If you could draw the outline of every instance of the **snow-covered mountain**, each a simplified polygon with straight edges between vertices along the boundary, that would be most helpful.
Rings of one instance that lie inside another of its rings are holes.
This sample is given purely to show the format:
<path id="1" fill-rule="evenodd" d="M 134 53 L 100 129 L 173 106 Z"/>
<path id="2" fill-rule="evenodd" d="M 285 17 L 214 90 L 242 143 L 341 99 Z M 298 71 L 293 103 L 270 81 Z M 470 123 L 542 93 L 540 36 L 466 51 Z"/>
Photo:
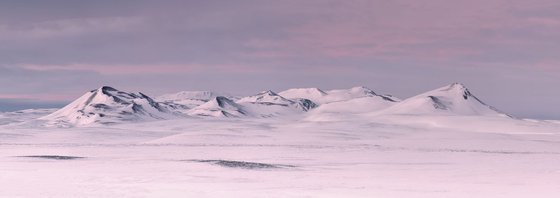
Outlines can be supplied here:
<path id="1" fill-rule="evenodd" d="M 349 113 L 353 114 L 371 112 L 382 110 L 395 104 L 401 99 L 387 95 L 381 95 L 377 94 L 369 88 L 360 86 L 347 89 L 341 89 L 325 91 L 318 88 L 302 88 L 290 89 L 279 93 L 279 95 L 292 99 L 305 98 L 313 101 L 314 103 L 319 104 L 318 107 L 312 110 L 310 117 L 321 120 L 326 116 L 329 117 L 333 115 L 325 115 L 327 114 L 344 114 Z"/>
<path id="2" fill-rule="evenodd" d="M 174 107 L 161 103 L 155 101 L 151 98 L 141 93 L 131 93 L 120 91 L 111 87 L 105 86 L 98 89 L 88 92 L 68 105 L 59 110 L 40 119 L 49 121 L 49 123 L 57 125 L 77 125 L 100 124 L 106 124 L 126 122 L 136 121 L 155 120 L 168 119 L 177 117 L 177 113 L 173 112 Z"/>
<path id="3" fill-rule="evenodd" d="M 160 102 L 177 104 L 184 105 L 185 107 L 190 109 L 203 104 L 219 96 L 225 97 L 231 99 L 236 98 L 230 94 L 213 92 L 209 91 L 183 91 L 178 93 L 168 94 L 162 95 L 155 98 L 156 101 Z"/>
<path id="4" fill-rule="evenodd" d="M 275 105 L 288 105 L 294 103 L 294 102 L 283 97 L 279 95 L 272 91 L 268 90 L 269 91 L 264 91 L 252 96 L 244 97 L 236 101 L 239 103 L 257 103 Z"/>
<path id="5" fill-rule="evenodd" d="M 242 117 L 249 116 L 249 112 L 244 109 L 244 107 L 225 97 L 221 96 L 217 96 L 207 102 L 188 111 L 187 110 L 187 114 L 194 116 L 199 116 L 222 117 Z"/>
<path id="6" fill-rule="evenodd" d="M 231 97 L 218 96 L 211 99 L 206 102 L 187 111 L 186 114 L 193 116 L 216 117 L 273 117 L 285 115 L 292 115 L 306 112 L 315 107 L 318 106 L 310 100 L 306 99 L 292 99 L 294 100 L 287 99 L 271 91 L 265 91 L 255 95 L 241 98 L 234 102 Z"/>
<path id="7" fill-rule="evenodd" d="M 463 84 L 455 83 L 450 85 L 409 98 L 403 101 L 390 95 L 380 95 L 368 88 L 360 86 L 347 89 L 341 89 L 325 91 L 317 88 L 304 88 L 290 89 L 277 94 L 272 91 L 265 91 L 252 96 L 243 97 L 238 99 L 230 95 L 206 91 L 194 91 L 163 95 L 154 100 L 144 94 L 123 92 L 107 86 L 92 90 L 65 107 L 40 119 L 54 125 L 70 126 L 75 125 L 105 124 L 170 119 L 181 117 L 223 117 L 227 118 L 236 117 L 260 118 L 273 117 L 287 117 L 301 115 L 306 115 L 308 120 L 332 120 L 351 116 L 376 115 L 447 115 L 508 116 L 483 102 L 475 96 Z"/>
<path id="8" fill-rule="evenodd" d="M 318 107 L 311 112 L 315 113 L 362 113 L 379 111 L 387 108 L 399 103 L 391 100 L 388 100 L 382 97 L 376 96 L 370 97 L 361 97 L 352 99 L 333 102 L 323 104 Z"/>
<path id="9" fill-rule="evenodd" d="M 472 115 L 495 116 L 508 116 L 495 108 L 488 105 L 483 102 L 471 93 L 463 84 L 457 83 L 453 83 L 453 84 L 424 93 L 407 99 L 383 111 L 384 114 L 415 114 L 450 115 Z"/>
<path id="10" fill-rule="evenodd" d="M 265 91 L 253 96 L 243 97 L 235 102 L 242 105 L 253 115 L 257 117 L 273 117 L 281 115 L 291 115 L 306 112 L 318 106 L 315 103 L 308 99 L 301 98 L 289 100 L 279 95 L 274 92 L 269 90 L 270 91 Z"/>
<path id="11" fill-rule="evenodd" d="M 348 89 L 339 89 L 326 91 L 316 88 L 302 88 L 290 89 L 280 92 L 279 95 L 290 99 L 299 98 L 303 98 L 312 100 L 315 104 L 324 104 L 328 103 L 346 101 L 358 98 L 367 97 L 380 97 L 387 101 L 396 102 L 401 100 L 397 98 L 389 95 L 381 95 L 377 94 L 369 88 L 363 86 L 359 86 Z"/>
<path id="12" fill-rule="evenodd" d="M 359 114 L 373 112 L 377 112 L 397 104 L 400 99 L 386 95 L 379 95 L 370 89 L 362 86 L 346 89 L 341 89 L 326 91 L 322 92 L 325 93 L 319 97 L 314 97 L 314 101 L 318 101 L 320 105 L 316 108 L 309 112 L 305 119 L 308 121 L 330 121 L 344 119 L 350 119 Z M 304 92 L 298 92 L 301 94 L 296 94 L 299 89 L 292 89 L 282 93 L 287 93 L 292 97 L 308 97 Z"/>
<path id="13" fill-rule="evenodd" d="M 293 88 L 295 89 L 290 89 L 283 91 L 279 93 L 278 94 L 286 98 L 293 98 L 291 99 L 298 98 L 305 98 L 313 101 L 317 103 L 321 102 L 325 96 L 329 95 L 324 91 L 318 88 Z"/>

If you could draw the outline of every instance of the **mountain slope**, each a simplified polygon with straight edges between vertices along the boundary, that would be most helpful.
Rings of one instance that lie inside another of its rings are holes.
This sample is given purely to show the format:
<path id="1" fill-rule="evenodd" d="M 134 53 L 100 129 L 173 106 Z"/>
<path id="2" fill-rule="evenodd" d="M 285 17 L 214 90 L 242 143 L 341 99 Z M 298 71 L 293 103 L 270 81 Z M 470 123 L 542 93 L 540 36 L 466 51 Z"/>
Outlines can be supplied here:
<path id="1" fill-rule="evenodd" d="M 200 116 L 221 117 L 241 117 L 248 116 L 248 112 L 240 105 L 227 98 L 222 96 L 218 96 L 203 104 L 192 109 L 186 113 L 193 116 Z"/>
<path id="2" fill-rule="evenodd" d="M 357 87 L 326 91 L 315 88 L 292 89 L 281 92 L 284 96 L 271 91 L 265 91 L 255 95 L 242 98 L 235 101 L 229 96 L 222 96 L 213 92 L 181 92 L 177 94 L 169 94 L 157 98 L 162 102 L 156 101 L 142 93 L 128 93 L 106 86 L 88 92 L 70 104 L 55 112 L 40 118 L 47 121 L 47 125 L 66 126 L 119 123 L 171 119 L 182 117 L 196 116 L 213 117 L 250 117 L 255 118 L 278 117 L 285 117 L 305 115 L 307 120 L 316 120 L 320 121 L 341 119 L 349 119 L 362 116 L 397 115 L 446 115 L 509 116 L 483 102 L 475 96 L 463 84 L 456 83 L 403 100 L 387 95 L 380 95 L 365 87 Z"/>
<path id="3" fill-rule="evenodd" d="M 337 114 L 344 113 L 362 113 L 373 112 L 385 109 L 397 103 L 392 101 L 386 100 L 381 97 L 362 97 L 343 101 L 332 102 L 323 104 L 311 111 L 313 113 L 339 113 Z"/>
<path id="4" fill-rule="evenodd" d="M 268 90 L 269 91 L 264 91 L 259 93 L 259 94 L 242 98 L 236 101 L 239 103 L 258 103 L 262 104 L 279 105 L 289 105 L 294 103 L 293 101 L 285 98 L 279 95 L 272 91 Z"/>
<path id="5" fill-rule="evenodd" d="M 328 91 L 326 96 L 321 99 L 323 103 L 316 108 L 309 112 L 305 120 L 310 121 L 330 121 L 350 119 L 354 119 L 354 117 L 364 113 L 377 112 L 388 108 L 398 103 L 399 99 L 391 96 L 379 95 L 367 88 L 363 87 L 353 87 L 355 88 Z"/>
<path id="6" fill-rule="evenodd" d="M 453 83 L 453 84 L 437 89 L 409 98 L 390 108 L 386 109 L 383 113 L 390 114 L 430 114 L 453 115 L 463 115 L 508 116 L 493 107 L 492 107 L 484 103 L 470 92 L 463 84 L 457 83 Z"/>
<path id="7" fill-rule="evenodd" d="M 225 94 L 208 91 L 183 91 L 176 93 L 171 94 L 167 94 L 159 96 L 154 99 L 159 102 L 170 103 L 184 105 L 185 107 L 190 109 L 203 104 L 219 96 L 220 96 L 232 99 L 234 97 L 229 94 Z"/>
<path id="8" fill-rule="evenodd" d="M 105 86 L 98 89 L 90 91 L 68 105 L 57 111 L 39 119 L 46 120 L 55 125 L 85 125 L 97 123 L 98 124 L 106 124 L 126 122 L 150 120 L 158 120 L 176 117 L 177 115 L 173 113 L 173 107 L 160 103 L 156 102 L 149 97 L 141 93 L 136 94 L 120 91 L 111 87 Z"/>
<path id="9" fill-rule="evenodd" d="M 309 111 L 317 106 L 313 101 L 306 99 L 292 99 L 294 100 L 287 99 L 269 90 L 270 91 L 265 91 L 253 96 L 243 97 L 235 102 L 244 106 L 250 112 L 254 115 L 258 117 L 273 117 L 283 115 L 290 115 L 297 114 Z"/>
<path id="10" fill-rule="evenodd" d="M 296 88 L 292 89 L 288 89 L 277 94 L 283 97 L 292 99 L 296 98 L 303 98 L 318 102 L 319 101 L 320 101 L 328 94 L 322 90 L 318 88 Z"/>
<path id="11" fill-rule="evenodd" d="M 303 98 L 312 100 L 315 104 L 324 104 L 328 103 L 346 101 L 358 98 L 367 97 L 379 97 L 385 100 L 392 102 L 400 101 L 400 99 L 394 97 L 389 95 L 381 95 L 377 94 L 369 88 L 360 86 L 347 89 L 339 89 L 335 90 L 323 91 L 317 88 L 303 88 L 289 89 L 278 94 L 284 97 L 291 99 L 299 98 Z"/>

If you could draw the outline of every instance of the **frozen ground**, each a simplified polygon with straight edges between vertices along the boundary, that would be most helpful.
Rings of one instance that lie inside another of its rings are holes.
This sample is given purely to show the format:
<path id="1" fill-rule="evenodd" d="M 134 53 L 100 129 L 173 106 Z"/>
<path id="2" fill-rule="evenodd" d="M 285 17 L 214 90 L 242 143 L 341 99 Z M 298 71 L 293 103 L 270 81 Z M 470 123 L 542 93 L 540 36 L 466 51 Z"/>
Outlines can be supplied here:
<path id="1" fill-rule="evenodd" d="M 364 87 L 325 91 L 316 88 L 292 89 L 278 93 L 268 91 L 245 97 L 224 97 L 212 92 L 182 92 L 165 96 L 162 101 L 157 101 L 142 93 L 129 93 L 105 86 L 89 92 L 60 110 L 30 110 L 0 114 L 0 197 L 296 197 L 427 197 L 431 198 L 484 197 L 560 197 L 560 122 L 517 119 L 484 103 L 461 84 L 455 83 L 403 100 L 387 95 L 380 95 Z"/>
<path id="2" fill-rule="evenodd" d="M 0 129 L 0 197 L 260 197 L 509 197 L 560 197 L 560 125 L 551 121 L 538 121 L 518 120 L 505 117 L 463 116 L 419 116 L 409 115 L 377 116 L 373 114 L 326 114 L 289 119 L 205 119 L 195 118 L 93 127 L 60 128 L 42 127 L 37 122 L 5 121 Z"/>

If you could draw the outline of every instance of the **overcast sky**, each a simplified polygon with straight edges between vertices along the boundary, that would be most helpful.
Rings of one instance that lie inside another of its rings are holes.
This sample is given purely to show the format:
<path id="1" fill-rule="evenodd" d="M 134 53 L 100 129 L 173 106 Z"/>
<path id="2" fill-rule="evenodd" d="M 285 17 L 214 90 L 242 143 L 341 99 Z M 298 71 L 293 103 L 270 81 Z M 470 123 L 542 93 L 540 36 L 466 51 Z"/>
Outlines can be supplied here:
<path id="1" fill-rule="evenodd" d="M 547 118 L 560 118 L 560 0 L 428 0 L 424 1 L 406 0 L 220 0 L 149 1 L 139 0 L 103 0 L 87 1 L 65 0 L 1 0 L 0 8 L 0 101 L 36 100 L 53 102 L 70 101 L 87 91 L 107 84 L 125 91 L 140 91 L 152 95 L 188 90 L 209 90 L 245 94 L 251 94 L 267 89 L 278 91 L 292 87 L 347 88 L 363 84 L 381 93 L 388 93 L 404 98 L 455 82 L 462 82 L 476 95 L 484 101 L 506 112 L 522 117 Z"/>

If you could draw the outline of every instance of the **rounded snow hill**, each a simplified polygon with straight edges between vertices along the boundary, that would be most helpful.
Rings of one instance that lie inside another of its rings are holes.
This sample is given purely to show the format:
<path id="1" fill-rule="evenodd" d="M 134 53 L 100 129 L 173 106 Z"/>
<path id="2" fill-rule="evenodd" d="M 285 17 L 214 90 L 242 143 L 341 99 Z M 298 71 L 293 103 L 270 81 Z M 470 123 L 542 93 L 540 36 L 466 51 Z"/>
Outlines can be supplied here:
<path id="1" fill-rule="evenodd" d="M 297 98 L 303 98 L 311 100 L 315 102 L 323 101 L 322 100 L 324 97 L 329 94 L 318 88 L 293 88 L 295 89 L 290 89 L 283 91 L 278 94 L 282 96 L 282 97 L 294 99 Z"/>
<path id="2" fill-rule="evenodd" d="M 192 116 L 197 116 L 220 117 L 243 117 L 248 116 L 248 112 L 244 108 L 244 107 L 240 105 L 225 97 L 218 96 L 205 103 L 190 110 L 186 113 Z"/>
<path id="3" fill-rule="evenodd" d="M 496 116 L 509 116 L 500 111 L 484 103 L 470 92 L 463 84 L 457 83 L 453 83 L 453 84 L 424 93 L 407 99 L 383 111 L 382 114 L 423 114 L 446 115 L 473 115 Z"/>
<path id="4" fill-rule="evenodd" d="M 362 86 L 359 86 L 348 89 L 340 89 L 327 91 L 323 91 L 317 88 L 302 88 L 290 89 L 279 93 L 283 97 L 292 99 L 297 98 L 302 98 L 309 99 L 319 105 L 328 103 L 346 101 L 358 98 L 367 97 L 381 97 L 386 100 L 393 102 L 401 101 L 399 99 L 392 96 L 386 95 L 378 95 L 372 90 L 366 87 Z"/>
<path id="5" fill-rule="evenodd" d="M 166 94 L 155 98 L 156 101 L 165 102 L 169 102 L 178 104 L 185 105 L 189 108 L 195 107 L 205 103 L 219 96 L 225 97 L 230 99 L 234 97 L 229 94 L 226 94 L 208 91 L 183 91 L 176 93 L 170 94 Z"/>
<path id="6" fill-rule="evenodd" d="M 243 97 L 235 102 L 241 105 L 253 115 L 260 117 L 267 117 L 286 116 L 300 114 L 309 110 L 316 107 L 317 105 L 311 101 L 307 99 L 292 99 L 294 100 L 287 99 L 269 90 L 270 91 L 265 91 L 253 96 Z"/>
<path id="7" fill-rule="evenodd" d="M 272 91 L 268 90 L 269 91 L 264 91 L 259 93 L 259 94 L 252 96 L 244 97 L 236 101 L 238 103 L 257 103 L 275 105 L 289 105 L 294 103 L 294 101 L 285 98 L 279 95 Z"/>
<path id="8" fill-rule="evenodd" d="M 316 108 L 309 113 L 364 113 L 377 111 L 385 109 L 397 103 L 385 99 L 381 97 L 361 97 L 357 98 L 343 101 L 333 102 L 323 104 Z"/>

